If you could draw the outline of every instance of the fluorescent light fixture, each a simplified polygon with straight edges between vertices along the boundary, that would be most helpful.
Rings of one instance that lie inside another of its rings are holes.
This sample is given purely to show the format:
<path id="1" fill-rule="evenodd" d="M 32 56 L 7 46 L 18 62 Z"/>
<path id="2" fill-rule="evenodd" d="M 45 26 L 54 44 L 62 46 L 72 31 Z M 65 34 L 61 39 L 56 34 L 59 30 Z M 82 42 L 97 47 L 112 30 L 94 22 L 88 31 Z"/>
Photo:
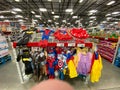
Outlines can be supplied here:
<path id="1" fill-rule="evenodd" d="M 73 15 L 73 12 L 71 12 L 71 15 Z"/>
<path id="2" fill-rule="evenodd" d="M 78 16 L 74 16 L 71 18 L 78 18 Z"/>
<path id="3" fill-rule="evenodd" d="M 39 20 L 34 20 L 32 21 L 37 22 Z"/>
<path id="4" fill-rule="evenodd" d="M 91 13 L 95 13 L 99 10 L 92 10 L 88 11 Z"/>
<path id="5" fill-rule="evenodd" d="M 48 10 L 45 8 L 40 8 L 39 10 L 42 12 L 46 12 Z"/>
<path id="6" fill-rule="evenodd" d="M 4 20 L 4 22 L 10 22 L 10 20 Z"/>
<path id="7" fill-rule="evenodd" d="M 57 15 L 55 15 L 54 18 L 59 18 L 59 16 Z"/>
<path id="8" fill-rule="evenodd" d="M 111 14 L 119 14 L 120 12 L 114 12 Z"/>
<path id="9" fill-rule="evenodd" d="M 94 21 L 89 21 L 91 23 Z"/>
<path id="10" fill-rule="evenodd" d="M 48 20 L 48 22 L 52 22 L 52 20 Z"/>
<path id="11" fill-rule="evenodd" d="M 90 19 L 95 19 L 97 17 L 95 16 L 91 16 Z"/>
<path id="12" fill-rule="evenodd" d="M 13 11 L 22 12 L 22 10 L 18 8 L 14 8 L 12 9 Z"/>
<path id="13" fill-rule="evenodd" d="M 18 14 L 14 11 L 11 11 L 12 14 Z"/>
<path id="14" fill-rule="evenodd" d="M 51 1 L 53 0 L 49 0 L 47 1 Z"/>
<path id="15" fill-rule="evenodd" d="M 64 11 L 69 12 L 73 12 L 73 9 L 67 9 Z"/>
<path id="16" fill-rule="evenodd" d="M 33 11 L 30 12 L 33 14 L 35 14 L 35 12 Z"/>
<path id="17" fill-rule="evenodd" d="M 62 20 L 62 22 L 66 22 L 66 20 Z"/>
<path id="18" fill-rule="evenodd" d="M 108 17 L 106 18 L 107 20 L 112 19 L 112 17 Z"/>
<path id="19" fill-rule="evenodd" d="M 21 19 L 17 20 L 20 22 L 23 22 L 23 20 Z"/>
<path id="20" fill-rule="evenodd" d="M 21 15 L 15 15 L 15 18 L 23 18 L 23 16 Z"/>
<path id="21" fill-rule="evenodd" d="M 111 5 L 115 3 L 115 1 L 113 1 L 115 0 L 111 1 L 108 3 L 107 4 L 107 5 Z"/>
<path id="22" fill-rule="evenodd" d="M 118 24 L 118 22 L 114 22 L 114 24 Z"/>
<path id="23" fill-rule="evenodd" d="M 106 14 L 106 16 L 110 16 L 112 14 Z"/>
<path id="24" fill-rule="evenodd" d="M 60 24 L 57 22 L 55 22 L 55 24 Z"/>
<path id="25" fill-rule="evenodd" d="M 50 12 L 53 14 L 54 14 L 54 11 Z"/>
<path id="26" fill-rule="evenodd" d="M 15 0 L 16 2 L 20 2 L 20 0 Z"/>
<path id="27" fill-rule="evenodd" d="M 103 21 L 102 23 L 107 23 L 107 21 Z"/>
<path id="28" fill-rule="evenodd" d="M 82 3 L 83 1 L 84 0 L 79 0 L 79 3 Z"/>
<path id="29" fill-rule="evenodd" d="M 42 16 L 38 15 L 35 15 L 36 18 L 40 18 Z"/>
<path id="30" fill-rule="evenodd" d="M 11 11 L 0 11 L 0 13 L 9 13 Z"/>
<path id="31" fill-rule="evenodd" d="M 1 15 L 0 18 L 5 18 L 5 17 Z"/>
<path id="32" fill-rule="evenodd" d="M 76 23 L 80 22 L 80 20 L 76 20 Z"/>

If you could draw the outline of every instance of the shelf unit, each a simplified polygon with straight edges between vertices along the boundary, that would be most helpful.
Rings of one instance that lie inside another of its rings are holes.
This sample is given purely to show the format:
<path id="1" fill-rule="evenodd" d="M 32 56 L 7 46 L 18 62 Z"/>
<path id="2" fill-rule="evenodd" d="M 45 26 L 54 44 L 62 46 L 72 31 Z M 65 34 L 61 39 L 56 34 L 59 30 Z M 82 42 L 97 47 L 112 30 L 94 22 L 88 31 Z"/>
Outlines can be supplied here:
<path id="1" fill-rule="evenodd" d="M 94 36 L 91 36 L 88 38 L 97 39 L 99 40 L 99 43 L 97 43 L 98 51 L 102 57 L 112 63 L 113 61 L 116 50 L 116 46 L 113 47 L 113 45 L 112 47 L 113 43 L 116 43 L 117 45 L 118 39 L 111 38 L 107 38 Z"/>
<path id="2" fill-rule="evenodd" d="M 11 60 L 11 58 L 9 54 L 9 50 L 8 49 L 9 47 L 5 37 L 1 35 L 0 36 L 0 64 L 3 64 L 7 61 Z"/>

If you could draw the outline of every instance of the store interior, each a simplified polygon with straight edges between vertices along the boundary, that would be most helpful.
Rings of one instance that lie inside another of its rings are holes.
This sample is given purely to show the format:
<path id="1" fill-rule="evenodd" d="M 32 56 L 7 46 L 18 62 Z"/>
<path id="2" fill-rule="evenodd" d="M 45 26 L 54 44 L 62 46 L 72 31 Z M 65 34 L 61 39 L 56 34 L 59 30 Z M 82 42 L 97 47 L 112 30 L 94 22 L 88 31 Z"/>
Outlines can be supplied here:
<path id="1" fill-rule="evenodd" d="M 0 3 L 1 6 L 0 11 L 0 90 L 33 90 L 32 88 L 38 85 L 39 83 L 50 80 L 58 80 L 66 82 L 74 88 L 74 90 L 120 90 L 120 77 L 119 79 L 120 73 L 120 0 L 1 0 Z"/>

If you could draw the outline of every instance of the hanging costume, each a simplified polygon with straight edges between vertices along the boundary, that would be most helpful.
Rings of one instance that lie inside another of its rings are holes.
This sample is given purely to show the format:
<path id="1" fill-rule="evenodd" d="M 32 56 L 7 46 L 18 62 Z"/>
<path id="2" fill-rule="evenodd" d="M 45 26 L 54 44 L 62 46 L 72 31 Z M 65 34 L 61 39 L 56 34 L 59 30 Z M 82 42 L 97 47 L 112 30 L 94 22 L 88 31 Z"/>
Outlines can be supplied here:
<path id="1" fill-rule="evenodd" d="M 41 30 L 38 32 L 43 32 L 42 36 L 42 40 L 49 40 L 49 38 L 52 32 L 53 34 L 54 32 L 54 31 L 47 29 L 45 30 Z"/>
<path id="2" fill-rule="evenodd" d="M 22 55 L 19 55 L 20 53 L 18 55 L 17 61 L 20 61 L 20 56 L 22 59 L 23 64 L 24 62 L 25 68 L 25 74 L 28 75 L 33 73 L 32 62 L 32 60 L 28 49 L 24 49 L 21 54 Z"/>
<path id="3" fill-rule="evenodd" d="M 73 61 L 74 57 L 72 56 L 71 55 L 70 51 L 68 51 L 67 56 L 68 68 L 69 72 L 69 76 L 70 78 L 74 78 L 78 76 L 75 65 Z"/>
<path id="4" fill-rule="evenodd" d="M 81 54 L 80 52 L 79 56 L 79 60 L 78 64 L 77 69 L 78 74 L 85 75 L 85 76 L 90 72 L 91 66 L 91 59 L 92 55 L 89 51 L 87 54 Z"/>
<path id="5" fill-rule="evenodd" d="M 94 52 L 94 54 L 92 58 L 92 60 L 93 64 L 91 70 L 90 79 L 92 83 L 97 82 L 98 82 L 101 76 L 101 71 L 103 67 L 102 62 L 101 56 L 97 53 L 99 52 Z"/>

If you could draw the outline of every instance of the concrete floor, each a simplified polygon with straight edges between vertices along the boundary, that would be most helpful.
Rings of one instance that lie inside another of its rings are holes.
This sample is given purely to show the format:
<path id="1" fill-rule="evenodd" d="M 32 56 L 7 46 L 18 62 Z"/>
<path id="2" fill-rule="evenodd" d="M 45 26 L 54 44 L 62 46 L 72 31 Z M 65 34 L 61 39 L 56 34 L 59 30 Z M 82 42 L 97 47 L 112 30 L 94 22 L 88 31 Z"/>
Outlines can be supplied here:
<path id="1" fill-rule="evenodd" d="M 112 65 L 108 61 L 104 60 L 103 61 L 103 65 L 104 67 L 102 72 L 102 76 L 99 82 L 97 83 L 92 84 L 90 81 L 87 85 L 85 84 L 84 83 L 80 78 L 71 79 L 65 80 L 69 83 L 76 89 L 74 90 L 120 90 L 120 68 L 118 68 Z M 28 90 L 33 86 L 36 84 L 32 78 L 29 82 L 28 82 L 24 84 L 20 84 L 20 80 L 18 75 L 15 61 L 11 61 L 7 62 L 5 65 L 1 65 L 0 68 L 0 90 Z"/>

